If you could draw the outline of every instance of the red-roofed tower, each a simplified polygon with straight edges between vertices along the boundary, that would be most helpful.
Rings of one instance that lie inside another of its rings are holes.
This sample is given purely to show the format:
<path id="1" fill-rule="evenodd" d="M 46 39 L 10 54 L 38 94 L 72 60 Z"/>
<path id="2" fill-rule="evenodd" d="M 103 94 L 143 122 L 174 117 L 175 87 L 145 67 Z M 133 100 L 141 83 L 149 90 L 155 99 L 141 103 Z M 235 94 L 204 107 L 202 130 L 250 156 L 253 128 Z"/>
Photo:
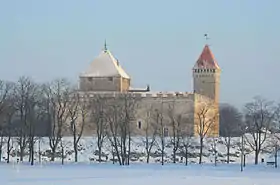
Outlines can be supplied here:
<path id="1" fill-rule="evenodd" d="M 215 59 L 213 54 L 210 49 L 209 45 L 206 44 L 202 52 L 193 68 L 193 84 L 194 92 L 208 97 L 212 99 L 218 104 L 219 104 L 219 100 L 220 80 L 220 75 L 221 71 Z"/>

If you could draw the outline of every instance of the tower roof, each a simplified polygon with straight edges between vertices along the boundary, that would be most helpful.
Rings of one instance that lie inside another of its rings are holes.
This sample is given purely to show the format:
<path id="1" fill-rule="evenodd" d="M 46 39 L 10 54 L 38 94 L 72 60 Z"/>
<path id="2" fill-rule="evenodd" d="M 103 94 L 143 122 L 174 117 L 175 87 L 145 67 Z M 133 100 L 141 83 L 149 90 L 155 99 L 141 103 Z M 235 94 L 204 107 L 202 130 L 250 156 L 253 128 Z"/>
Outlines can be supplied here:
<path id="1" fill-rule="evenodd" d="M 108 49 L 107 51 L 106 44 L 105 47 L 99 55 L 99 56 L 95 58 L 86 71 L 79 76 L 82 77 L 122 77 L 127 79 L 131 79 L 130 78 L 127 73 L 123 70 L 118 61 L 111 53 Z"/>
<path id="2" fill-rule="evenodd" d="M 220 69 L 220 68 L 216 61 L 212 52 L 211 51 L 209 46 L 208 45 L 204 45 L 206 46 L 204 47 L 202 52 L 195 65 L 194 68 L 207 68 L 216 69 Z"/>

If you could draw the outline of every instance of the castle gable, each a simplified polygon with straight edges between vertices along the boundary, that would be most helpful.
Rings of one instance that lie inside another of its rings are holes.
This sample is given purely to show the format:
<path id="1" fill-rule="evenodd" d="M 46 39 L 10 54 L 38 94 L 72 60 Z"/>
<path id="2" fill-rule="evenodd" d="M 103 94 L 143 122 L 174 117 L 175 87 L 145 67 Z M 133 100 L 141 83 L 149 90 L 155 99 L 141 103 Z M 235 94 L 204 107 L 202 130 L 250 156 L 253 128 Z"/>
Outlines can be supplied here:
<path id="1" fill-rule="evenodd" d="M 127 73 L 123 70 L 119 63 L 111 53 L 109 50 L 103 50 L 99 55 L 98 57 L 94 59 L 90 66 L 84 73 L 79 76 L 82 77 L 120 77 L 128 79 L 130 79 L 130 78 Z"/>

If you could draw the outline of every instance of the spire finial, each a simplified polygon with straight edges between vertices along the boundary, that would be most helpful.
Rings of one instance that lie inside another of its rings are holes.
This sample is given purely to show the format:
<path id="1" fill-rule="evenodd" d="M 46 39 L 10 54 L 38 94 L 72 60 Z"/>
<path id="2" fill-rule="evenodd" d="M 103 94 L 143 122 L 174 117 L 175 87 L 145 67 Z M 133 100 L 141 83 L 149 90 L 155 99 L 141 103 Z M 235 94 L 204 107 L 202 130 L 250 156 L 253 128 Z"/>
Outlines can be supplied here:
<path id="1" fill-rule="evenodd" d="M 207 33 L 205 33 L 204 36 L 206 41 L 206 45 L 208 45 L 208 42 L 209 38 Z"/>
<path id="2" fill-rule="evenodd" d="M 106 52 L 107 50 L 107 45 L 106 40 L 105 38 L 104 49 Z"/>

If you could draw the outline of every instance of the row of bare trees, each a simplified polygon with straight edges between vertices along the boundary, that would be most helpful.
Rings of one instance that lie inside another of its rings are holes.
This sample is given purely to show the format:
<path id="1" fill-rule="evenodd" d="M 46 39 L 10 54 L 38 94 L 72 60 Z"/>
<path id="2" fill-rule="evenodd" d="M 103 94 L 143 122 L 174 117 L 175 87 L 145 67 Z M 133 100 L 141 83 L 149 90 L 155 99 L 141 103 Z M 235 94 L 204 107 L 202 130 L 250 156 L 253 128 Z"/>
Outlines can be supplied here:
<path id="1" fill-rule="evenodd" d="M 35 143 L 39 142 L 42 137 L 47 137 L 50 149 L 49 154 L 52 162 L 58 155 L 63 160 L 66 155 L 64 149 L 68 143 L 62 140 L 64 136 L 73 135 L 72 143 L 75 156 L 75 162 L 78 162 L 79 143 L 85 129 L 86 128 L 90 129 L 92 136 L 96 136 L 99 155 L 99 161 L 101 161 L 102 151 L 105 138 L 109 140 L 112 147 L 112 151 L 116 156 L 121 165 L 129 164 L 131 148 L 132 129 L 131 122 L 135 119 L 134 117 L 138 99 L 130 94 L 123 93 L 115 96 L 107 97 L 101 94 L 97 94 L 91 97 L 86 93 L 79 92 L 71 83 L 64 79 L 55 80 L 50 83 L 38 84 L 31 79 L 26 77 L 22 77 L 16 82 L 8 82 L 0 81 L 0 134 L 1 138 L 0 143 L 0 152 L 2 155 L 2 149 L 5 138 L 7 145 L 7 162 L 9 162 L 10 151 L 15 150 L 19 157 L 20 161 L 23 161 L 25 155 L 29 153 L 29 160 L 32 165 L 34 164 Z M 15 137 L 17 142 L 13 143 L 11 137 Z M 93 123 L 91 125 L 86 123 Z"/>
<path id="2" fill-rule="evenodd" d="M 60 156 L 63 160 L 65 155 L 63 137 L 69 134 L 73 136 L 73 147 L 76 163 L 78 160 L 79 142 L 83 134 L 85 126 L 94 131 L 97 141 L 99 160 L 101 162 L 102 149 L 106 138 L 112 147 L 112 153 L 117 159 L 120 165 L 129 165 L 131 151 L 132 135 L 135 135 L 135 117 L 134 117 L 139 105 L 140 98 L 132 94 L 124 93 L 108 97 L 101 94 L 96 94 L 92 97 L 85 94 L 78 93 L 75 87 L 65 79 L 61 79 L 55 80 L 50 83 L 38 84 L 29 78 L 23 77 L 14 83 L 6 82 L 1 82 L 1 102 L 0 106 L 1 128 L 1 140 L 0 149 L 2 149 L 4 135 L 7 139 L 7 161 L 9 161 L 10 152 L 14 149 L 19 155 L 21 162 L 27 152 L 29 155 L 29 161 L 34 164 L 35 143 L 39 142 L 41 137 L 47 136 L 50 150 L 50 155 L 51 161 L 55 160 L 56 156 Z M 168 102 L 162 102 L 158 105 L 151 105 L 150 109 L 146 109 L 147 114 L 145 122 L 142 129 L 145 133 L 144 143 L 147 154 L 147 162 L 149 162 L 149 158 L 153 147 L 156 146 L 161 154 L 161 163 L 164 164 L 165 149 L 167 144 L 166 137 L 169 137 L 173 150 L 173 161 L 175 164 L 177 151 L 184 149 L 186 158 L 188 155 L 188 148 L 190 145 L 190 138 L 193 133 L 192 121 L 187 112 L 178 112 L 176 109 L 176 100 Z M 199 114 L 199 126 L 196 127 L 202 141 L 213 124 L 213 119 L 206 119 L 209 107 L 204 107 Z M 16 135 L 18 148 L 12 148 L 16 146 L 10 138 Z M 90 121 L 94 125 L 87 125 Z M 167 134 L 169 129 L 171 134 Z M 200 155 L 202 157 L 202 148 Z"/>
<path id="3" fill-rule="evenodd" d="M 76 114 L 80 114 L 83 115 L 85 110 L 80 99 L 79 95 L 75 92 L 75 88 L 65 79 L 59 79 L 50 83 L 40 84 L 36 83 L 31 79 L 26 77 L 22 77 L 16 82 L 8 82 L 0 81 L 0 94 L 1 100 L 0 104 L 1 132 L 1 141 L 3 141 L 5 135 L 7 146 L 7 162 L 9 162 L 10 151 L 11 152 L 13 148 L 19 156 L 20 161 L 22 161 L 27 152 L 29 155 L 29 161 L 33 166 L 34 162 L 35 144 L 41 137 L 45 136 L 49 138 L 49 144 L 51 151 L 51 160 L 54 160 L 57 153 L 57 149 L 63 135 L 64 131 L 70 130 L 74 138 L 74 150 L 77 151 L 77 144 L 82 134 L 83 126 L 77 132 L 76 124 L 84 125 L 83 121 L 77 123 Z M 12 141 L 11 137 L 16 137 L 16 145 Z M 18 148 L 14 148 L 17 144 Z"/>
<path id="4" fill-rule="evenodd" d="M 157 109 L 147 109 L 149 113 L 147 113 L 146 122 L 144 143 L 147 156 L 147 162 L 149 162 L 149 157 L 154 146 L 161 152 L 161 163 L 164 164 L 164 158 L 165 148 L 167 144 L 164 134 L 164 128 L 169 127 L 170 131 L 169 141 L 173 149 L 173 162 L 175 163 L 178 150 L 185 154 L 186 164 L 189 153 L 189 149 L 193 144 L 193 130 L 199 139 L 200 150 L 199 153 L 199 164 L 201 164 L 203 155 L 204 143 L 205 138 L 213 137 L 214 145 L 216 144 L 218 138 L 211 133 L 215 128 L 215 123 L 218 117 L 220 124 L 219 130 L 222 141 L 226 148 L 227 163 L 230 163 L 231 149 L 233 147 L 238 147 L 242 151 L 241 143 L 238 138 L 244 137 L 245 141 L 246 154 L 253 152 L 255 156 L 255 164 L 259 164 L 260 153 L 274 152 L 276 158 L 280 143 L 280 104 L 267 100 L 261 97 L 257 96 L 250 102 L 245 104 L 241 111 L 229 104 L 222 104 L 219 108 L 219 113 L 213 104 L 206 104 L 199 106 L 194 116 L 194 120 L 196 120 L 196 124 L 194 126 L 192 121 L 189 121 L 188 113 L 179 112 L 175 110 L 176 103 L 169 103 L 167 109 L 163 110 L 162 106 Z M 216 147 L 214 152 L 217 152 Z"/>
<path id="5" fill-rule="evenodd" d="M 80 93 L 71 83 L 64 79 L 55 80 L 49 83 L 38 84 L 28 77 L 22 77 L 16 82 L 8 82 L 0 81 L 0 161 L 2 157 L 2 148 L 6 142 L 7 159 L 8 163 L 11 151 L 15 150 L 21 162 L 28 153 L 29 163 L 34 164 L 35 144 L 40 142 L 41 137 L 47 137 L 52 161 L 59 155 L 63 160 L 65 155 L 63 137 L 69 135 L 73 136 L 72 144 L 76 162 L 78 161 L 79 143 L 85 130 L 92 130 L 91 134 L 95 137 L 98 151 L 98 161 L 102 161 L 102 152 L 105 141 L 109 141 L 112 153 L 120 165 L 129 165 L 130 160 L 133 135 L 140 133 L 144 144 L 148 163 L 154 147 L 160 152 L 162 165 L 163 165 L 167 145 L 171 145 L 173 150 L 173 162 L 176 163 L 176 156 L 178 152 L 184 153 L 187 163 L 193 135 L 199 137 L 200 146 L 199 157 L 199 163 L 202 163 L 204 141 L 214 129 L 218 116 L 220 120 L 220 134 L 223 138 L 227 149 L 227 162 L 230 162 L 230 148 L 237 143 L 232 142 L 232 138 L 244 136 L 248 146 L 255 154 L 255 163 L 258 163 L 260 152 L 279 148 L 280 136 L 280 105 L 274 103 L 259 97 L 254 98 L 252 102 L 246 104 L 242 112 L 229 104 L 221 105 L 219 113 L 211 104 L 200 105 L 195 112 L 178 111 L 178 104 L 175 99 L 168 102 L 160 101 L 145 107 L 145 114 L 141 128 L 137 128 L 135 116 L 142 98 L 130 93 L 122 93 L 110 96 L 101 93 L 91 96 L 85 93 Z M 11 139 L 16 136 L 16 143 Z"/>
<path id="6" fill-rule="evenodd" d="M 270 101 L 258 96 L 259 97 L 254 97 L 253 101 L 245 104 L 242 114 L 238 109 L 230 105 L 225 105 L 221 106 L 220 111 L 220 135 L 225 139 L 225 143 L 227 148 L 227 161 L 229 161 L 230 152 L 230 148 L 234 145 L 237 143 L 231 143 L 231 139 L 234 137 L 244 136 L 246 146 L 249 148 L 249 151 L 254 152 L 255 158 L 255 164 L 259 164 L 259 156 L 261 152 L 275 152 L 277 155 L 277 149 L 280 143 L 279 137 L 280 135 L 280 104 Z"/>

